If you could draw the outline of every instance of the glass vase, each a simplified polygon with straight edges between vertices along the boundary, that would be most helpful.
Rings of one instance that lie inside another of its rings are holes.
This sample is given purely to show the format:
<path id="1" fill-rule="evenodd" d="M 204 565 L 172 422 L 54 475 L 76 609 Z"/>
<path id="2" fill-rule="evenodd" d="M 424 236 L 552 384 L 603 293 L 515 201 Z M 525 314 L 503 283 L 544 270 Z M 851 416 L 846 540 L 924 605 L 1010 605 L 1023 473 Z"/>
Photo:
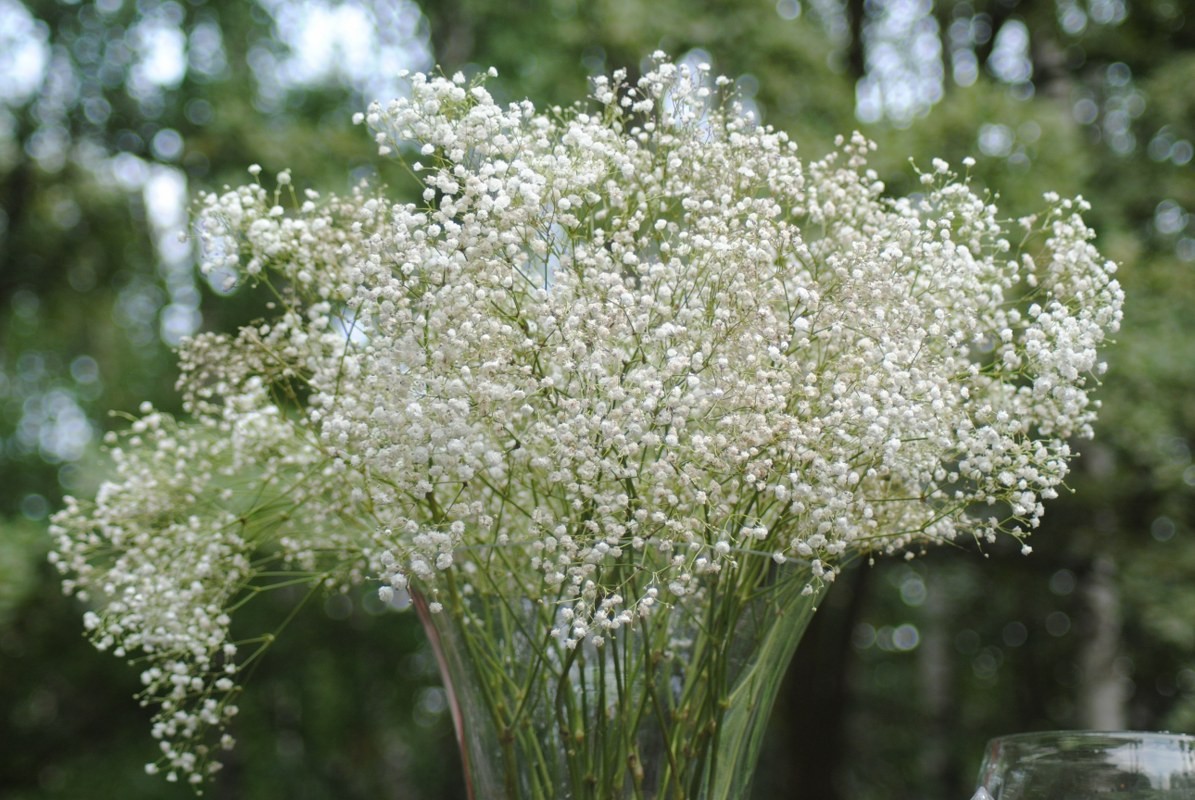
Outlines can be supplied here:
<path id="1" fill-rule="evenodd" d="M 807 565 L 778 565 L 762 553 L 743 556 L 696 593 L 660 600 L 658 606 L 595 638 L 568 641 L 567 602 L 522 597 L 481 584 L 493 565 L 464 564 L 459 573 L 471 576 L 467 591 L 455 580 L 434 600 L 442 607 L 433 612 L 429 598 L 413 592 L 414 603 L 437 656 L 455 726 L 469 799 L 483 800 L 743 800 L 748 794 L 776 692 L 801 636 L 824 593 L 824 584 L 813 581 Z M 644 576 L 638 572 L 623 579 L 623 586 Z"/>
<path id="2" fill-rule="evenodd" d="M 1195 737 L 1168 733 L 1063 731 L 1014 735 L 993 739 L 989 744 L 980 772 L 979 788 L 971 800 L 1092 800 L 1097 796 L 1120 800 L 1195 800 Z"/>

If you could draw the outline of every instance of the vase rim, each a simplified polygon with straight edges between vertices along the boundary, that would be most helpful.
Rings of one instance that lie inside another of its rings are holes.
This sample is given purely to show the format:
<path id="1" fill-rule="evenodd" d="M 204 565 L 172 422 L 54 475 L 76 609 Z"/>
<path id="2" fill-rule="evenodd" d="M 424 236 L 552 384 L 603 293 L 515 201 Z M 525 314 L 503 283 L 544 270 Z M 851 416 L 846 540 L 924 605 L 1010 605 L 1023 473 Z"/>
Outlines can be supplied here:
<path id="1" fill-rule="evenodd" d="M 998 736 L 989 740 L 990 745 L 1001 743 L 1016 744 L 1036 741 L 1049 742 L 1064 740 L 1083 740 L 1159 742 L 1181 742 L 1195 747 L 1195 735 L 1180 732 L 1120 730 L 1048 730 L 1033 732 L 1023 732 Z"/>

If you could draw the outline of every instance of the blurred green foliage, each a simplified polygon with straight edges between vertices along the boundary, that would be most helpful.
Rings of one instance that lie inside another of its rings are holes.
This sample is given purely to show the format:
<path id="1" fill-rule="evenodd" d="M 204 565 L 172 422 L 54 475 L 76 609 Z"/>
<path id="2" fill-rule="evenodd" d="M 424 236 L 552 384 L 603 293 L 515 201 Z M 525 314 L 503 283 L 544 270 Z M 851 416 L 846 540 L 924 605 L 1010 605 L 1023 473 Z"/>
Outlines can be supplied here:
<path id="1" fill-rule="evenodd" d="M 1068 494 L 1053 502 L 1028 558 L 1006 544 L 941 548 L 915 560 L 856 565 L 845 572 L 802 645 L 775 717 L 756 795 L 893 800 L 968 796 L 985 739 L 1011 731 L 1092 725 L 1094 687 L 1113 685 L 1121 725 L 1195 731 L 1195 228 L 1189 216 L 1195 205 L 1195 14 L 1177 0 L 697 0 L 533 0 L 515 5 L 487 0 L 240 2 L 229 0 L 0 0 L 0 160 L 0 742 L 0 799 L 189 796 L 140 770 L 153 753 L 146 713 L 134 699 L 138 671 L 83 641 L 78 605 L 62 599 L 47 563 L 46 519 L 64 492 L 88 494 L 104 477 L 99 438 L 142 400 L 173 408 L 171 342 L 195 329 L 228 329 L 255 317 L 261 301 L 250 292 L 221 297 L 192 271 L 192 255 L 175 240 L 187 225 L 177 196 L 240 181 L 251 162 L 270 172 L 291 167 L 299 186 L 341 191 L 365 176 L 389 182 L 398 197 L 410 189 L 396 169 L 374 160 L 368 136 L 348 120 L 374 93 L 390 91 L 397 68 L 499 69 L 498 96 L 568 104 L 582 95 L 588 74 L 638 66 L 657 47 L 730 75 L 767 123 L 790 131 L 811 158 L 827 150 L 834 135 L 860 126 L 881 145 L 873 163 L 894 194 L 916 191 L 914 164 L 976 157 L 969 174 L 1013 217 L 1034 212 L 1045 189 L 1088 197 L 1102 250 L 1119 263 L 1128 298 L 1125 327 L 1109 355 L 1097 441 L 1083 445 Z M 238 749 L 209 796 L 233 798 L 461 798 L 452 728 L 430 655 L 413 615 L 381 611 L 367 587 L 355 596 L 312 595 L 250 678 L 236 727 Z M 277 593 L 250 604 L 254 624 L 280 623 L 298 598 Z"/>

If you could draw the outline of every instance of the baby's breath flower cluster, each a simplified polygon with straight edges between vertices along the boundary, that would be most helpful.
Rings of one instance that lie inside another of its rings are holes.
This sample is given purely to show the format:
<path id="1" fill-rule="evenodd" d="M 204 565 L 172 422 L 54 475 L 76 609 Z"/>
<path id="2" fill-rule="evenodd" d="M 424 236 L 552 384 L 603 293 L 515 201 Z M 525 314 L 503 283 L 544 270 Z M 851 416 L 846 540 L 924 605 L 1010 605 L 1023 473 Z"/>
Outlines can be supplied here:
<path id="1" fill-rule="evenodd" d="M 595 81 L 591 106 L 539 111 L 528 101 L 500 106 L 479 80 L 413 75 L 408 96 L 359 116 L 375 133 L 380 154 L 402 154 L 424 187 L 420 204 L 397 203 L 364 186 L 347 197 L 297 196 L 285 172 L 274 191 L 255 183 L 201 200 L 205 269 L 276 291 L 275 316 L 231 336 L 202 336 L 182 346 L 182 389 L 192 422 L 149 411 L 121 439 L 114 478 L 91 504 L 72 500 L 54 522 L 67 589 L 103 602 L 86 620 L 98 645 L 147 657 L 146 698 L 162 705 L 156 728 L 169 769 L 190 776 L 205 758 L 197 737 L 228 718 L 238 662 L 226 611 L 261 584 L 259 560 L 282 562 L 329 584 L 379 578 L 384 596 L 410 587 L 436 611 L 460 595 L 490 590 L 551 605 L 551 638 L 564 649 L 599 646 L 639 621 L 706 598 L 712 581 L 731 586 L 748 554 L 807 563 L 813 584 L 829 580 L 850 553 L 906 551 L 926 543 L 1029 533 L 1066 474 L 1072 438 L 1091 435 L 1098 347 L 1119 324 L 1122 294 L 1081 215 L 1087 204 L 1047 195 L 1042 212 L 1009 226 L 989 200 L 936 159 L 915 196 L 891 199 L 866 160 L 874 146 L 857 133 L 821 160 L 805 163 L 786 134 L 761 125 L 734 105 L 727 82 L 656 56 L 653 68 L 631 86 L 621 74 Z"/>

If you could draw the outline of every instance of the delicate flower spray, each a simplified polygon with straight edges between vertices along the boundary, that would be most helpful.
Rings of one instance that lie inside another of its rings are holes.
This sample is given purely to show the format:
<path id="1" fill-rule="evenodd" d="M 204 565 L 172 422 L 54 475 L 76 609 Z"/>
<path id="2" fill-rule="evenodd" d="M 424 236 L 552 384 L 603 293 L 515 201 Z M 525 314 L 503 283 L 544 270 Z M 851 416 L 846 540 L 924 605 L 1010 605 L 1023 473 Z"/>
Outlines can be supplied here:
<path id="1" fill-rule="evenodd" d="M 424 187 L 421 204 L 399 204 L 364 186 L 347 197 L 297 196 L 286 172 L 272 191 L 257 183 L 201 199 L 205 268 L 273 289 L 272 317 L 231 335 L 202 335 L 180 346 L 185 422 L 145 406 L 126 432 L 109 438 L 114 473 L 93 502 L 71 499 L 52 523 L 66 590 L 95 605 L 83 622 L 98 647 L 138 660 L 162 752 L 150 769 L 201 785 L 235 708 L 238 674 L 266 639 L 232 641 L 229 616 L 261 590 L 289 581 L 336 588 L 377 580 L 383 598 L 411 591 L 446 672 L 474 797 L 743 797 L 777 682 L 821 590 L 854 553 L 906 551 L 926 543 L 1029 533 L 1068 471 L 1069 439 L 1091 435 L 1098 347 L 1119 324 L 1122 293 L 1080 216 L 1086 204 L 1047 195 L 1043 212 L 1012 225 L 940 160 L 910 198 L 890 198 L 865 160 L 873 145 L 856 134 L 823 159 L 804 164 L 791 140 L 736 108 L 728 82 L 657 56 L 640 81 L 596 79 L 590 106 L 537 111 L 529 101 L 501 107 L 478 80 L 411 75 L 409 96 L 363 114 L 383 153 L 403 156 Z"/>

